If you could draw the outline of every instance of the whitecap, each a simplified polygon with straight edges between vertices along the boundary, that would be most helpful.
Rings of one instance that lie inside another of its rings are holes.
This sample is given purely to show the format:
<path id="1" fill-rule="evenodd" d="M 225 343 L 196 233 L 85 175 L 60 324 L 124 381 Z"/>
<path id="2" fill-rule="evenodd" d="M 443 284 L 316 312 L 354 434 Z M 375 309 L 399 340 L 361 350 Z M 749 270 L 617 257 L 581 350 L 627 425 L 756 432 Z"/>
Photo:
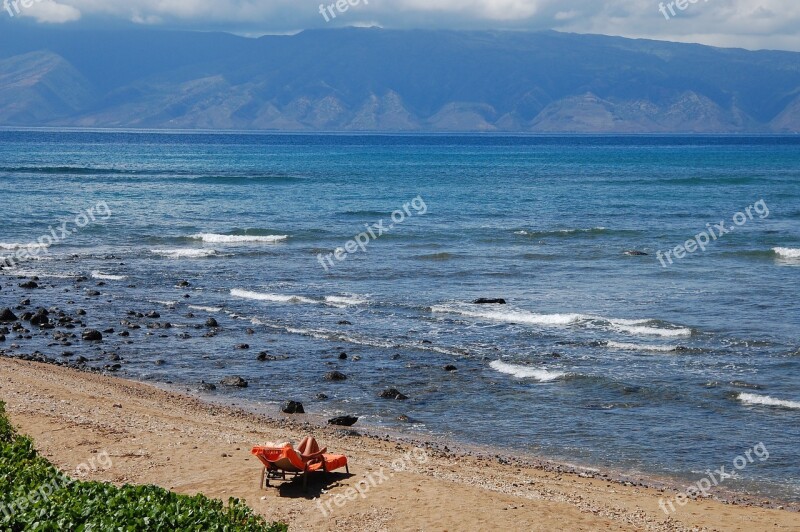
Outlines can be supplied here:
<path id="1" fill-rule="evenodd" d="M 231 289 L 231 296 L 242 298 L 280 303 L 300 303 L 313 304 L 318 302 L 303 296 L 264 293 L 257 292 L 239 289 Z"/>
<path id="2" fill-rule="evenodd" d="M 653 321 L 651 320 L 642 320 L 638 321 L 632 320 L 607 320 L 616 331 L 636 335 L 670 337 L 688 337 L 692 335 L 692 330 L 689 328 L 663 328 L 648 326 L 644 325 Z"/>
<path id="3" fill-rule="evenodd" d="M 795 259 L 800 258 L 800 249 L 780 247 L 773 248 L 773 250 L 777 255 L 786 258 L 791 258 Z"/>
<path id="4" fill-rule="evenodd" d="M 217 313 L 222 311 L 224 309 L 221 307 L 199 306 L 197 305 L 189 305 L 188 308 L 194 310 L 211 313 Z"/>
<path id="5" fill-rule="evenodd" d="M 490 363 L 490 367 L 498 372 L 510 375 L 521 379 L 532 378 L 541 382 L 550 382 L 558 379 L 564 377 L 567 373 L 534 368 L 533 367 L 510 364 L 498 360 Z"/>
<path id="6" fill-rule="evenodd" d="M 164 256 L 170 258 L 203 258 L 217 255 L 216 250 L 210 249 L 199 249 L 184 248 L 180 249 L 150 249 L 151 253 Z"/>
<path id="7" fill-rule="evenodd" d="M 438 305 L 431 307 L 432 312 L 437 313 L 455 313 L 467 317 L 480 318 L 503 322 L 518 323 L 548 326 L 562 326 L 576 323 L 589 317 L 581 314 L 539 314 L 526 311 L 504 310 L 471 310 Z"/>
<path id="8" fill-rule="evenodd" d="M 756 405 L 781 407 L 791 409 L 800 409 L 800 402 L 787 400 L 778 399 L 768 396 L 764 396 L 748 393 L 740 393 L 738 399 L 745 404 Z"/>
<path id="9" fill-rule="evenodd" d="M 49 245 L 32 242 L 33 243 L 20 244 L 22 243 L 4 243 L 0 242 L 0 249 L 12 251 L 26 249 L 30 251 L 38 249 L 48 249 Z"/>
<path id="10" fill-rule="evenodd" d="M 127 279 L 127 276 L 122 275 L 118 275 L 106 274 L 96 270 L 91 272 L 91 276 L 96 279 L 105 280 L 116 280 L 118 281 Z"/>
<path id="11" fill-rule="evenodd" d="M 678 346 L 665 345 L 665 346 L 642 344 L 608 341 L 606 345 L 610 348 L 622 350 L 645 351 L 662 352 L 673 352 L 678 350 Z"/>
<path id="12" fill-rule="evenodd" d="M 190 238 L 200 240 L 204 242 L 211 243 L 231 244 L 240 243 L 275 243 L 284 241 L 288 239 L 288 235 L 268 235 L 264 236 L 248 235 L 228 235 L 209 233 L 201 233 L 190 236 Z"/>
<path id="13" fill-rule="evenodd" d="M 334 306 L 341 307 L 353 306 L 366 304 L 368 301 L 360 296 L 354 295 L 348 295 L 344 296 L 325 296 L 325 302 Z"/>

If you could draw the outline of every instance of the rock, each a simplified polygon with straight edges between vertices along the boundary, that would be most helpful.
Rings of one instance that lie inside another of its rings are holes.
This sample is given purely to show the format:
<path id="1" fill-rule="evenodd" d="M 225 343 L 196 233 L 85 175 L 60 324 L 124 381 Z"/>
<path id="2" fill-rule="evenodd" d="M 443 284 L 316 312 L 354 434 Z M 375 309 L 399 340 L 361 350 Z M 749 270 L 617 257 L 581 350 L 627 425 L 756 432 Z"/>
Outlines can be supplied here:
<path id="1" fill-rule="evenodd" d="M 129 337 L 130 335 L 129 331 L 121 331 L 118 336 L 123 337 Z"/>
<path id="2" fill-rule="evenodd" d="M 318 395 L 317 393 L 316 399 L 322 401 L 327 400 L 330 398 L 324 393 L 319 393 Z"/>
<path id="3" fill-rule="evenodd" d="M 237 376 L 231 376 L 222 379 L 221 382 L 222 385 L 232 387 L 244 388 L 248 387 L 248 382 L 241 377 Z"/>
<path id="4" fill-rule="evenodd" d="M 353 325 L 350 321 L 344 320 L 338 322 L 338 325 L 344 325 L 349 326 Z"/>
<path id="5" fill-rule="evenodd" d="M 34 281 L 30 281 L 23 283 L 19 284 L 19 287 L 25 289 L 35 289 L 39 287 L 39 285 Z"/>
<path id="6" fill-rule="evenodd" d="M 112 334 L 116 331 L 112 328 L 108 328 L 103 331 L 104 334 Z"/>
<path id="7" fill-rule="evenodd" d="M 236 349 L 241 350 L 246 350 L 250 349 L 250 348 L 249 344 L 239 344 L 235 346 Z"/>
<path id="8" fill-rule="evenodd" d="M 82 332 L 82 339 L 85 341 L 102 341 L 103 337 L 99 331 L 92 329 L 88 329 Z"/>
<path id="9" fill-rule="evenodd" d="M 87 314 L 85 310 L 81 309 L 79 309 L 76 313 L 78 314 L 76 315 L 85 316 Z"/>
<path id="10" fill-rule="evenodd" d="M 200 383 L 199 389 L 202 391 L 213 391 L 217 389 L 217 388 L 214 384 L 203 382 Z"/>
<path id="11" fill-rule="evenodd" d="M 192 285 L 188 282 L 189 281 L 184 280 L 182 280 L 178 282 L 177 286 L 182 287 L 188 287 Z"/>
<path id="12" fill-rule="evenodd" d="M 396 419 L 401 422 L 406 423 L 411 423 L 412 421 L 410 417 L 406 415 L 398 415 Z"/>
<path id="13" fill-rule="evenodd" d="M 21 300 L 19 304 L 23 306 L 31 305 L 29 304 L 31 303 L 30 299 L 26 299 L 28 298 Z"/>
<path id="14" fill-rule="evenodd" d="M 101 292 L 94 290 L 88 290 L 90 291 L 86 291 L 86 295 L 90 297 L 96 297 L 101 295 Z"/>
<path id="15" fill-rule="evenodd" d="M 145 315 L 147 318 L 156 319 L 160 318 L 161 316 L 158 312 L 154 311 L 151 311 L 145 314 Z"/>
<path id="16" fill-rule="evenodd" d="M 157 366 L 162 366 L 166 364 L 166 361 L 162 359 L 158 359 L 153 363 Z"/>
<path id="17" fill-rule="evenodd" d="M 624 252 L 625 255 L 632 256 L 648 256 L 648 253 L 636 250 L 629 250 Z"/>
<path id="18" fill-rule="evenodd" d="M 4 308 L 0 313 L 0 322 L 5 322 L 5 323 L 17 321 L 18 317 L 12 312 L 10 308 Z"/>
<path id="19" fill-rule="evenodd" d="M 249 335 L 253 335 L 255 334 L 255 330 L 251 328 L 247 328 L 246 330 L 246 334 Z"/>
<path id="20" fill-rule="evenodd" d="M 206 320 L 205 324 L 207 327 L 214 328 L 220 326 L 215 318 L 211 317 Z"/>
<path id="21" fill-rule="evenodd" d="M 480 298 L 473 301 L 473 304 L 483 305 L 492 304 L 506 305 L 506 300 L 502 298 Z"/>
<path id="22" fill-rule="evenodd" d="M 270 355 L 266 352 L 260 352 L 257 358 L 258 361 L 266 361 L 270 359 Z"/>
<path id="23" fill-rule="evenodd" d="M 281 410 L 283 413 L 290 414 L 304 414 L 305 412 L 302 403 L 295 401 L 287 401 L 283 403 Z"/>
<path id="24" fill-rule="evenodd" d="M 444 370 L 450 372 L 457 371 L 457 367 L 451 364 L 449 364 L 443 367 Z"/>
<path id="25" fill-rule="evenodd" d="M 379 397 L 386 399 L 402 400 L 406 400 L 409 398 L 403 394 L 395 388 L 389 388 L 379 393 Z"/>
<path id="26" fill-rule="evenodd" d="M 359 417 L 349 416 L 340 416 L 328 420 L 328 424 L 338 426 L 343 426 L 348 427 L 354 425 L 358 421 Z"/>
<path id="27" fill-rule="evenodd" d="M 347 354 L 343 352 L 344 353 L 340 353 L 338 357 L 341 360 L 345 360 L 349 357 L 348 356 Z"/>
<path id="28" fill-rule="evenodd" d="M 82 356 L 80 356 L 76 359 L 76 363 L 81 364 L 88 362 L 88 359 Z"/>
<path id="29" fill-rule="evenodd" d="M 0 342 L 5 342 L 6 338 L 4 334 L 0 334 Z"/>
<path id="30" fill-rule="evenodd" d="M 347 379 L 347 376 L 342 373 L 338 371 L 332 371 L 334 372 L 330 372 L 325 375 L 325 379 L 331 381 L 343 381 Z"/>

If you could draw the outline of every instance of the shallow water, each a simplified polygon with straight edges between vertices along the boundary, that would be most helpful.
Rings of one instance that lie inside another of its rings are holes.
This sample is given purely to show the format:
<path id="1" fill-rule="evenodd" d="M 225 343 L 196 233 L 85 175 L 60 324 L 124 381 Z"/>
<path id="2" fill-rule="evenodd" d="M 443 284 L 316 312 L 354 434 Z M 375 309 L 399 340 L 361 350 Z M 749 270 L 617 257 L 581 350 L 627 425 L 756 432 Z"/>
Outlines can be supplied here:
<path id="1" fill-rule="evenodd" d="M 132 345 L 113 335 L 104 344 L 124 358 L 122 374 L 137 378 L 195 386 L 236 373 L 250 381 L 248 389 L 215 391 L 245 401 L 303 400 L 307 410 L 323 414 L 353 413 L 374 424 L 403 428 L 398 415 L 411 417 L 410 429 L 467 442 L 521 448 L 550 458 L 694 480 L 763 442 L 771 457 L 750 464 L 725 486 L 800 501 L 800 309 L 800 138 L 356 136 L 0 131 L 0 255 L 9 256 L 66 220 L 76 232 L 16 270 L 59 286 L 30 296 L 67 309 L 86 307 L 90 325 L 118 324 L 129 310 L 158 310 L 175 329 L 131 331 Z M 731 231 L 665 268 L 656 257 L 724 220 Z M 323 258 L 383 221 L 383 234 L 341 260 Z M 94 298 L 60 290 L 82 274 L 104 295 Z M 77 229 L 75 217 L 103 201 L 112 213 Z M 411 397 L 407 402 L 379 399 L 377 393 L 391 385 Z M 205 339 L 199 326 L 211 315 L 220 322 L 221 333 Z M 503 297 L 509 304 L 480 306 L 470 303 L 478 297 Z M 15 305 L 18 291 L 3 287 L 0 304 Z M 324 374 L 335 369 L 349 376 L 345 382 L 326 382 Z M 264 349 L 279 360 L 255 361 Z M 746 222 L 736 227 L 733 215 L 741 212 Z M 188 290 L 175 286 L 182 278 L 192 282 Z M 55 349 L 35 342 L 25 348 Z M 246 341 L 250 350 L 233 349 Z"/>

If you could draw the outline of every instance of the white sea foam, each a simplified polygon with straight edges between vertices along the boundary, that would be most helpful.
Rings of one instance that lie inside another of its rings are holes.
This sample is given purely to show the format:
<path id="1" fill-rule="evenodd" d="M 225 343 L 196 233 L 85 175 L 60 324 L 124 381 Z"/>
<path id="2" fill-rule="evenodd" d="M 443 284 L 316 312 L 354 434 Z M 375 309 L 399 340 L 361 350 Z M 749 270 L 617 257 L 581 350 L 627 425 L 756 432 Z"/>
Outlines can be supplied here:
<path id="1" fill-rule="evenodd" d="M 675 352 L 679 347 L 668 345 L 664 346 L 641 344 L 608 341 L 606 346 L 613 349 L 640 351 L 667 352 Z"/>
<path id="2" fill-rule="evenodd" d="M 612 326 L 617 331 L 634 335 L 669 337 L 688 337 L 692 335 L 692 330 L 689 328 L 663 328 L 648 326 L 644 325 L 649 323 L 653 320 L 643 320 L 639 323 L 630 324 L 625 322 L 630 320 L 607 320 Z"/>
<path id="3" fill-rule="evenodd" d="M 122 275 L 118 275 L 106 274 L 96 270 L 91 272 L 91 276 L 96 279 L 105 280 L 116 280 L 118 281 L 127 279 L 127 276 Z"/>
<path id="4" fill-rule="evenodd" d="M 617 331 L 635 335 L 671 337 L 684 337 L 692 335 L 692 330 L 688 328 L 663 328 L 650 325 L 655 320 L 647 319 L 640 319 L 634 320 L 606 318 L 607 317 L 573 313 L 544 314 L 521 310 L 493 308 L 474 309 L 460 306 L 437 305 L 430 308 L 435 313 L 453 313 L 467 317 L 487 319 L 501 322 L 554 327 L 581 324 L 586 325 L 599 324 Z"/>
<path id="5" fill-rule="evenodd" d="M 288 239 L 288 235 L 268 235 L 264 236 L 246 235 L 228 235 L 208 233 L 201 233 L 190 236 L 190 238 L 200 240 L 209 243 L 234 244 L 239 243 L 275 243 L 284 241 Z"/>
<path id="6" fill-rule="evenodd" d="M 196 305 L 189 305 L 188 308 L 204 312 L 215 313 L 221 312 L 224 308 L 220 307 L 198 306 Z"/>
<path id="7" fill-rule="evenodd" d="M 173 307 L 177 305 L 179 301 L 169 301 L 157 300 L 153 300 L 150 302 L 154 303 L 168 307 Z"/>
<path id="8" fill-rule="evenodd" d="M 800 402 L 796 401 L 792 401 L 773 398 L 769 396 L 764 396 L 748 393 L 740 393 L 738 399 L 745 404 L 756 405 L 781 407 L 791 409 L 800 409 Z"/>
<path id="9" fill-rule="evenodd" d="M 488 319 L 494 321 L 518 323 L 547 326 L 562 326 L 572 324 L 586 318 L 586 316 L 579 314 L 539 314 L 526 311 L 504 310 L 471 310 L 463 308 L 457 308 L 441 305 L 437 305 L 430 308 L 435 313 L 454 313 L 468 317 Z"/>
<path id="10" fill-rule="evenodd" d="M 49 247 L 48 245 L 36 243 L 27 243 L 23 244 L 19 243 L 4 243 L 0 242 L 0 249 L 9 251 L 25 249 L 31 250 L 40 249 L 45 249 Z"/>
<path id="11" fill-rule="evenodd" d="M 231 296 L 242 298 L 262 301 L 266 301 L 280 303 L 300 303 L 313 304 L 318 302 L 303 296 L 264 293 L 238 289 L 231 289 Z"/>
<path id="12" fill-rule="evenodd" d="M 217 250 L 209 249 L 181 248 L 179 249 L 154 249 L 150 250 L 152 253 L 170 258 L 203 258 L 217 255 Z"/>
<path id="13" fill-rule="evenodd" d="M 780 256 L 786 258 L 800 258 L 800 249 L 780 247 L 775 247 L 777 248 L 773 248 L 773 251 Z"/>
<path id="14" fill-rule="evenodd" d="M 521 379 L 532 378 L 541 382 L 550 382 L 559 379 L 567 374 L 563 372 L 552 371 L 525 366 L 510 364 L 498 360 L 490 363 L 490 367 L 498 372 L 510 375 Z"/>
<path id="15" fill-rule="evenodd" d="M 363 298 L 363 297 L 351 294 L 344 296 L 325 296 L 325 302 L 334 306 L 342 307 L 361 305 L 369 301 Z"/>

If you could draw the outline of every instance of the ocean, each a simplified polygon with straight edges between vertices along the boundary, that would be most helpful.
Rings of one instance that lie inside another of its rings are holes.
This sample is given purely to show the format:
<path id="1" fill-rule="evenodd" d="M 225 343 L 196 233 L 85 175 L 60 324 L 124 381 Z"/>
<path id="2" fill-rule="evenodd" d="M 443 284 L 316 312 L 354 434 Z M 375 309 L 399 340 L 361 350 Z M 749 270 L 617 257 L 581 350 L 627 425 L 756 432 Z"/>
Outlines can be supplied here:
<path id="1" fill-rule="evenodd" d="M 53 340 L 52 331 L 27 337 L 11 333 L 0 347 L 10 356 L 38 351 L 55 358 L 85 356 L 87 367 L 113 369 L 118 376 L 191 389 L 197 395 L 272 409 L 291 398 L 315 415 L 360 415 L 360 423 L 433 438 L 523 452 L 554 460 L 691 484 L 761 443 L 770 457 L 753 461 L 725 482 L 725 488 L 796 501 L 800 495 L 800 137 L 330 135 L 0 130 L 0 254 L 16 267 L 0 271 L 0 307 L 16 307 L 22 297 L 39 306 L 86 310 L 85 325 L 108 330 L 101 345 Z M 234 374 L 247 380 L 248 388 L 226 388 L 219 381 Z M 22 290 L 19 277 L 38 277 L 39 290 Z M 394 387 L 409 399 L 388 401 L 378 395 Z M 503 298 L 507 304 L 474 304 L 478 298 Z M 217 334 L 208 334 L 207 319 L 217 319 Z M 217 384 L 216 391 L 199 390 L 202 382 Z M 337 370 L 346 380 L 325 378 Z"/>

